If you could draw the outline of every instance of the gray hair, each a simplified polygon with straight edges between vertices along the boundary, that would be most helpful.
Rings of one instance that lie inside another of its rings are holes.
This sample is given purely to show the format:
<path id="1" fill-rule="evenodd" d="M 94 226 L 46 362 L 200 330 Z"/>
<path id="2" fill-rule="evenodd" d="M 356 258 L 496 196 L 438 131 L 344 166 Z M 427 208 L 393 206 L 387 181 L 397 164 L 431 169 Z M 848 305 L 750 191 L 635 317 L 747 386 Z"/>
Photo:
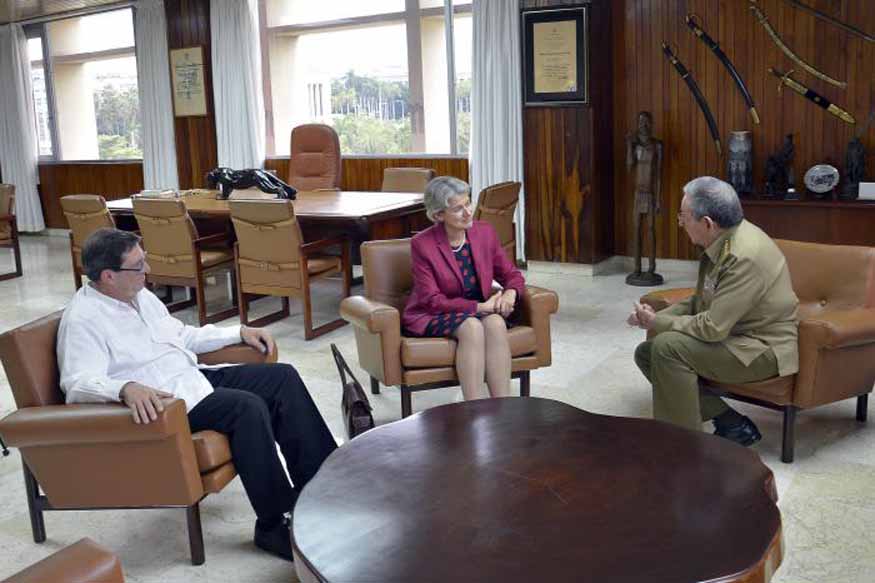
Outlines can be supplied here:
<path id="1" fill-rule="evenodd" d="M 85 275 L 92 281 L 97 282 L 105 268 L 116 272 L 122 265 L 124 256 L 140 243 L 141 238 L 134 233 L 112 228 L 101 228 L 90 235 L 83 245 L 81 256 Z"/>
<path id="2" fill-rule="evenodd" d="M 688 197 L 692 214 L 695 219 L 699 220 L 706 216 L 710 217 L 719 227 L 725 229 L 733 227 L 741 223 L 744 217 L 742 207 L 738 196 L 735 190 L 730 184 L 714 177 L 704 176 L 692 180 L 683 187 L 684 194 Z"/>
<path id="3" fill-rule="evenodd" d="M 433 179 L 427 184 L 424 195 L 424 201 L 426 213 L 429 219 L 434 222 L 436 214 L 449 208 L 449 198 L 456 196 L 464 196 L 470 194 L 470 186 L 465 182 L 457 178 L 449 176 L 440 176 Z"/>

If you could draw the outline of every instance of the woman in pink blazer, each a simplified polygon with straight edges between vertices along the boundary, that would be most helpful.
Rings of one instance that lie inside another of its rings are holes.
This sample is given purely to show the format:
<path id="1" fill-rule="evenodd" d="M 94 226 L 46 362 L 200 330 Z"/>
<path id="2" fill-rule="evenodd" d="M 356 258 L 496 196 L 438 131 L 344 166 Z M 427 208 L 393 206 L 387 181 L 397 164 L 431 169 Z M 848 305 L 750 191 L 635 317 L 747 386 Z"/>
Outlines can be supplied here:
<path id="1" fill-rule="evenodd" d="M 501 246 L 494 230 L 487 222 L 474 221 L 469 185 L 453 177 L 436 177 L 427 186 L 424 199 L 427 215 L 436 224 L 413 237 L 411 245 L 413 289 L 403 312 L 403 325 L 408 335 L 430 337 L 449 337 L 457 339 L 456 368 L 465 400 L 481 398 L 484 376 L 490 396 L 508 396 L 510 391 L 511 356 L 507 332 L 507 319 L 511 317 L 525 289 L 525 282 L 520 272 L 510 261 Z M 504 289 L 493 293 L 492 280 L 497 281 Z"/>

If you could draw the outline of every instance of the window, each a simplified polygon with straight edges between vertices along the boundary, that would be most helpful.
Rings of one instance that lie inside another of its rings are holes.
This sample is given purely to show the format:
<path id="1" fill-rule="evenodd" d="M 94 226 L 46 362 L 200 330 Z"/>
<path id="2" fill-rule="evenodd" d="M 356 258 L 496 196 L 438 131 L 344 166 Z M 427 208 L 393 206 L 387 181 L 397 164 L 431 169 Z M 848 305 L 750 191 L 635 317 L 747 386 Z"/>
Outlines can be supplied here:
<path id="1" fill-rule="evenodd" d="M 40 157 L 69 160 L 142 159 L 142 134 L 140 117 L 132 11 L 130 8 L 53 21 L 28 27 L 29 46 Z"/>
<path id="2" fill-rule="evenodd" d="M 262 32 L 264 66 L 268 154 L 289 155 L 291 129 L 303 123 L 325 123 L 334 127 L 340 137 L 342 151 L 347 154 L 466 154 L 470 124 L 471 36 L 471 1 L 455 1 L 451 6 L 454 17 L 449 19 L 451 34 L 447 35 L 445 0 L 372 0 L 365 2 L 346 0 L 267 0 L 261 4 L 263 21 L 268 25 Z M 454 50 L 447 50 L 447 40 L 455 32 Z M 457 81 L 450 84 L 450 70 Z"/>

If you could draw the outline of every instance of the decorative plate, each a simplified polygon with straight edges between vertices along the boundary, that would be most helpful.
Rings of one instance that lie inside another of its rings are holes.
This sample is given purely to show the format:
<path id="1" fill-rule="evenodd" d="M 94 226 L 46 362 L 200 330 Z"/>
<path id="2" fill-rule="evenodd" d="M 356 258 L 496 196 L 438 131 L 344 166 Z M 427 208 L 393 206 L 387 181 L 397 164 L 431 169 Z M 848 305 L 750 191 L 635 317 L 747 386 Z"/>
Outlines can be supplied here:
<path id="1" fill-rule="evenodd" d="M 819 164 L 808 169 L 804 176 L 804 183 L 808 190 L 814 193 L 821 194 L 829 192 L 839 184 L 839 172 L 835 167 L 825 164 Z"/>

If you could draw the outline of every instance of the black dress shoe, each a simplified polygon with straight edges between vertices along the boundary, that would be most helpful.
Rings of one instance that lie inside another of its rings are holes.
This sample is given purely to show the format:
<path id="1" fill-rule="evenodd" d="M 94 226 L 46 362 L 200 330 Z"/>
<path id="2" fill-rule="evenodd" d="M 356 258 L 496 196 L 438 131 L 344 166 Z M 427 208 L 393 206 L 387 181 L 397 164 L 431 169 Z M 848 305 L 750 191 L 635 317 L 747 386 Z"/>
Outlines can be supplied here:
<path id="1" fill-rule="evenodd" d="M 730 440 L 743 446 L 747 447 L 761 440 L 761 434 L 757 427 L 748 417 L 744 416 L 741 421 L 728 427 L 715 424 L 716 428 L 713 434 Z"/>
<path id="2" fill-rule="evenodd" d="M 280 523 L 270 528 L 265 528 L 261 527 L 256 522 L 254 538 L 254 544 L 261 549 L 289 561 L 293 561 L 293 557 L 291 541 L 291 518 L 286 514 Z"/>

